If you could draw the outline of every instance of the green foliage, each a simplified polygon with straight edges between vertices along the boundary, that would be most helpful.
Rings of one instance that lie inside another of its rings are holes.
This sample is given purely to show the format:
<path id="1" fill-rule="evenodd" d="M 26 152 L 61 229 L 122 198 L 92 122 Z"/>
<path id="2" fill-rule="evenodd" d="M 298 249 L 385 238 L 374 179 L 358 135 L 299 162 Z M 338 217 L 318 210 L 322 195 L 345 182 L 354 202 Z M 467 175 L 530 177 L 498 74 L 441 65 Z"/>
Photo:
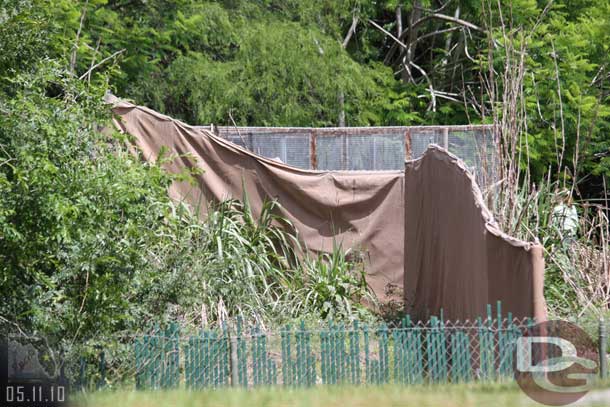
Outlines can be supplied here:
<path id="1" fill-rule="evenodd" d="M 327 40 L 324 35 L 313 30 L 304 30 L 295 23 L 267 23 L 250 25 L 242 36 L 239 49 L 230 61 L 217 61 L 198 53 L 180 57 L 169 67 L 169 78 L 176 92 L 181 92 L 176 98 L 187 103 L 171 113 L 183 114 L 187 105 L 190 110 L 189 119 L 196 122 L 230 122 L 229 115 L 239 124 L 256 123 L 262 125 L 334 125 L 339 115 L 338 95 L 343 92 L 348 102 L 345 107 L 351 125 L 366 124 L 371 97 L 380 100 L 383 92 L 370 69 L 360 66 L 349 58 L 336 42 Z M 374 76 L 391 75 L 386 67 L 378 67 Z"/>
<path id="2" fill-rule="evenodd" d="M 419 120 L 412 95 L 389 104 L 384 94 L 388 91 L 404 95 L 404 90 L 389 68 L 373 61 L 356 61 L 341 47 L 344 25 L 350 25 L 354 12 L 364 18 L 375 11 L 368 2 L 349 0 L 338 2 L 236 2 L 154 1 L 125 5 L 121 2 L 110 0 L 91 2 L 81 8 L 61 2 L 48 6 L 47 15 L 53 16 L 65 29 L 52 38 L 52 43 L 57 44 L 55 54 L 71 55 L 83 12 L 83 26 L 78 41 L 75 70 L 83 73 L 101 59 L 123 49 L 122 54 L 108 62 L 120 64 L 120 68 L 111 72 L 111 85 L 119 95 L 135 98 L 140 103 L 191 122 L 206 123 L 212 122 L 269 125 L 302 125 L 319 126 L 336 125 L 341 109 L 345 110 L 348 125 L 380 124 L 407 124 Z M 344 106 L 338 101 L 342 93 L 345 101 Z"/>
<path id="3" fill-rule="evenodd" d="M 108 112 L 101 104 L 101 93 L 95 88 L 85 89 L 81 83 L 73 80 L 53 62 L 45 61 L 48 66 L 33 76 L 19 77 L 14 80 L 21 88 L 14 98 L 0 98 L 0 153 L 2 189 L 0 200 L 0 265 L 3 299 L 2 314 L 31 327 L 42 328 L 54 333 L 88 333 L 123 327 L 134 315 L 129 315 L 132 280 L 140 278 L 147 279 L 147 252 L 166 227 L 165 219 L 172 214 L 166 191 L 171 178 L 155 164 L 144 165 L 128 153 L 122 142 L 99 132 L 99 126 L 107 121 Z"/>
<path id="4" fill-rule="evenodd" d="M 450 21 L 428 18 L 419 23 L 412 61 L 422 68 L 406 70 L 404 52 L 390 37 L 370 24 L 369 19 L 395 34 L 397 7 L 403 12 L 403 29 L 411 19 L 429 13 L 411 2 L 350 0 L 281 1 L 107 0 L 7 0 L 0 5 L 0 279 L 4 300 L 0 315 L 43 333 L 86 335 L 131 328 L 153 318 L 200 315 L 202 306 L 210 321 L 239 312 L 258 314 L 267 319 L 281 319 L 309 312 L 321 317 L 346 317 L 364 311 L 360 304 L 369 297 L 360 263 L 339 249 L 318 258 L 304 258 L 290 225 L 276 216 L 278 204 L 268 203 L 256 221 L 247 204 L 233 201 L 211 208 L 205 221 L 194 217 L 186 208 L 169 200 L 166 190 L 173 177 L 155 164 L 144 164 L 126 150 L 124 137 L 98 131 L 108 123 L 108 111 L 99 101 L 106 90 L 190 122 L 274 126 L 335 126 L 342 111 L 348 125 L 462 124 L 489 120 L 491 104 L 485 69 L 489 62 L 498 74 L 507 66 L 506 38 L 526 43 L 523 88 L 524 143 L 519 145 L 521 167 L 538 185 L 551 168 L 551 180 L 533 196 L 526 185 L 509 231 L 530 238 L 539 237 L 555 261 L 549 267 L 547 294 L 560 313 L 583 304 L 574 287 L 566 284 L 569 269 L 590 267 L 605 244 L 598 233 L 579 235 L 577 249 L 566 247 L 547 216 L 554 203 L 554 186 L 576 183 L 582 197 L 606 198 L 606 178 L 610 173 L 610 113 L 609 48 L 610 5 L 609 1 L 556 1 L 543 13 L 546 4 L 528 0 L 494 2 L 467 1 L 449 4 L 445 11 L 488 31 L 495 41 L 490 42 L 487 33 L 459 30 Z M 355 16 L 358 20 L 356 31 L 344 49 L 343 42 Z M 497 83 L 497 94 L 510 91 L 512 83 Z M 589 207 L 578 207 L 583 219 L 592 219 Z M 435 8 L 435 2 L 421 1 L 423 8 Z M 438 91 L 433 108 L 430 86 Z M 583 250 L 588 243 L 595 251 Z"/>
<path id="5" fill-rule="evenodd" d="M 331 253 L 322 253 L 316 258 L 307 260 L 305 266 L 306 273 L 303 280 L 304 288 L 305 306 L 320 310 L 323 317 L 361 317 L 368 314 L 365 304 L 374 305 L 376 301 L 372 295 L 365 279 L 366 273 L 363 264 L 349 258 L 354 254 L 352 250 L 344 251 L 340 245 L 335 245 Z M 356 310 L 357 314 L 352 315 Z"/>
<path id="6" fill-rule="evenodd" d="M 331 311 L 335 317 L 347 316 L 362 307 L 358 300 L 370 291 L 361 281 L 352 281 L 350 275 L 352 264 L 339 253 L 310 262 L 299 253 L 300 245 L 291 225 L 277 214 L 277 203 L 267 202 L 256 218 L 247 202 L 227 201 L 210 208 L 205 219 L 195 218 L 186 207 L 170 201 L 166 191 L 173 179 L 189 174 L 168 174 L 156 163 L 144 164 L 127 150 L 127 140 L 109 130 L 99 131 L 108 121 L 108 111 L 101 103 L 102 89 L 75 80 L 51 60 L 34 75 L 20 76 L 11 81 L 19 90 L 14 97 L 0 99 L 0 278 L 3 298 L 0 315 L 28 330 L 55 337 L 90 337 L 143 326 L 149 321 L 195 315 L 199 318 L 203 307 L 210 323 L 239 313 L 277 321 L 307 313 L 324 317 Z M 332 297 L 332 310 L 316 296 L 308 303 L 309 292 L 326 288 L 341 296 L 339 304 Z M 344 273 L 344 281 L 336 280 Z"/>
<path id="7" fill-rule="evenodd" d="M 569 12 L 560 9 L 553 13 L 546 24 L 541 24 L 532 40 L 531 46 L 533 50 L 529 62 L 532 73 L 528 78 L 527 88 L 531 90 L 528 95 L 528 106 L 531 112 L 529 125 L 532 154 L 534 158 L 534 169 L 539 176 L 550 166 L 560 166 L 561 152 L 556 151 L 555 146 L 565 147 L 563 162 L 572 164 L 570 169 L 574 169 L 573 155 L 576 148 L 590 143 L 597 144 L 601 134 L 608 130 L 605 118 L 610 115 L 610 106 L 604 98 L 601 86 L 592 86 L 597 73 L 607 63 L 609 34 L 607 28 L 610 21 L 607 16 L 610 9 L 610 4 L 598 4 Z M 592 161 L 584 165 L 584 171 L 591 170 L 598 173 L 603 171 L 601 167 L 591 168 Z M 590 153 L 599 149 L 595 148 L 585 153 L 591 159 Z"/>
<path id="8" fill-rule="evenodd" d="M 204 318 L 204 323 L 211 323 L 239 315 L 276 322 L 304 316 L 326 318 L 330 316 L 341 318 L 353 317 L 353 314 L 368 315 L 361 301 L 366 299 L 373 305 L 375 300 L 364 279 L 364 269 L 348 258 L 349 252 L 344 252 L 338 247 L 330 254 L 324 254 L 311 259 L 287 220 L 277 215 L 279 204 L 273 201 L 266 201 L 256 218 L 246 201 L 228 200 L 210 207 L 205 222 L 199 223 L 193 220 L 182 227 L 181 235 L 177 235 L 157 257 L 161 263 L 156 265 L 160 270 L 177 271 L 186 282 L 180 285 L 179 310 L 189 315 L 188 320 Z"/>
<path id="9" fill-rule="evenodd" d="M 36 9 L 26 2 L 15 0 L 7 0 L 0 8 L 0 36 L 2 48 L 0 55 L 0 72 L 5 73 L 15 73 L 27 68 L 30 63 L 39 59 L 41 55 L 45 55 L 47 44 L 46 37 L 48 34 L 48 26 L 43 19 L 44 13 Z"/>
<path id="10" fill-rule="evenodd" d="M 480 82 L 489 53 L 487 37 L 459 31 L 429 36 L 415 47 L 415 62 L 428 72 L 431 83 L 448 96 L 436 96 L 436 109 L 432 112 L 428 81 L 419 70 L 413 70 L 414 80 L 409 80 L 394 50 L 395 44 L 389 37 L 366 22 L 371 18 L 390 32 L 396 32 L 395 9 L 401 7 L 404 28 L 412 14 L 422 16 L 410 2 L 394 1 L 371 2 L 362 0 L 320 1 L 194 1 L 188 0 L 123 2 L 116 0 L 100 0 L 85 2 L 35 0 L 31 2 L 12 0 L 4 8 L 3 45 L 0 68 L 18 70 L 31 65 L 38 55 L 71 58 L 75 48 L 75 72 L 84 73 L 100 60 L 120 50 L 124 52 L 103 64 L 110 74 L 110 85 L 117 94 L 190 122 L 271 126 L 336 126 L 341 111 L 345 112 L 347 125 L 392 125 L 430 123 L 461 124 L 480 121 L 488 89 Z M 504 35 L 523 33 L 527 48 L 524 90 L 527 115 L 527 159 L 522 166 L 530 165 L 536 180 L 554 165 L 561 178 L 566 171 L 594 195 L 599 195 L 599 177 L 607 175 L 610 167 L 607 136 L 610 111 L 607 69 L 609 1 L 556 2 L 543 14 L 544 5 L 528 0 L 499 3 L 461 2 L 459 17 L 481 27 L 489 27 L 499 45 L 492 48 L 496 71 L 501 73 L 505 64 Z M 446 21 L 426 20 L 418 27 L 420 36 L 455 26 Z M 345 50 L 341 45 L 355 15 L 358 19 L 357 31 Z M 455 43 L 455 51 L 443 47 L 442 42 Z M 424 7 L 435 8 L 431 2 L 419 2 Z M 455 5 L 442 12 L 453 15 Z M 478 110 L 472 98 L 483 104 Z"/>

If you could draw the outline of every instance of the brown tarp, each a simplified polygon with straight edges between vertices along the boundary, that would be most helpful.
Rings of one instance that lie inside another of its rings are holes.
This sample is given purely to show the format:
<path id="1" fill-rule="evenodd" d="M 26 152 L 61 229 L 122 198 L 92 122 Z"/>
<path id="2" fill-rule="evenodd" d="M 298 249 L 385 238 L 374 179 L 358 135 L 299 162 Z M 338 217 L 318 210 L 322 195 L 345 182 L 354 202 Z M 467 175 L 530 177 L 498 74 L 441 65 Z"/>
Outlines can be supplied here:
<path id="1" fill-rule="evenodd" d="M 250 203 L 255 213 L 259 213 L 264 199 L 276 198 L 282 206 L 282 214 L 294 224 L 306 246 L 312 251 L 332 251 L 334 242 L 341 243 L 343 248 L 356 248 L 366 253 L 367 281 L 378 297 L 385 298 L 386 285 L 391 284 L 402 288 L 404 265 L 403 261 L 404 223 L 403 217 L 404 177 L 402 171 L 366 172 L 334 172 L 302 170 L 256 155 L 199 127 L 192 127 L 146 108 L 123 102 L 115 103 L 113 111 L 120 119 L 116 123 L 122 131 L 134 136 L 136 145 L 147 160 L 156 160 L 162 147 L 167 149 L 166 155 L 175 157 L 165 168 L 177 173 L 186 167 L 198 167 L 204 172 L 196 178 L 198 185 L 194 186 L 186 182 L 174 183 L 169 194 L 176 199 L 184 199 L 206 211 L 206 202 L 233 198 L 242 199 L 244 185 Z"/>
<path id="2" fill-rule="evenodd" d="M 496 227 L 474 180 L 461 161 L 438 147 L 431 147 L 421 159 L 407 163 L 406 171 L 367 172 L 315 171 L 298 169 L 257 155 L 223 139 L 200 127 L 193 127 L 143 107 L 113 100 L 117 128 L 133 136 L 135 143 L 146 160 L 156 160 L 163 147 L 173 159 L 164 166 L 177 173 L 187 167 L 198 167 L 204 172 L 196 177 L 197 185 L 181 182 L 174 183 L 169 190 L 173 198 L 187 201 L 205 211 L 209 202 L 232 198 L 243 199 L 245 189 L 254 212 L 258 213 L 265 198 L 277 199 L 282 206 L 281 213 L 294 224 L 306 246 L 312 251 L 331 251 L 335 242 L 367 252 L 367 280 L 379 298 L 386 299 L 386 289 L 391 285 L 402 288 L 404 282 L 407 307 L 415 316 L 422 317 L 444 310 L 445 318 L 461 319 L 484 315 L 486 305 L 501 300 L 505 311 L 511 311 L 517 317 L 544 316 L 545 308 L 542 293 L 544 263 L 540 246 L 510 238 Z"/>
<path id="3" fill-rule="evenodd" d="M 541 246 L 512 238 L 500 231 L 484 202 L 481 192 L 474 179 L 461 160 L 437 146 L 431 146 L 421 158 L 407 162 L 405 173 L 405 294 L 408 308 L 412 314 L 420 318 L 438 314 L 443 309 L 444 317 L 451 320 L 470 318 L 485 315 L 487 305 L 502 301 L 502 310 L 512 312 L 515 317 L 533 316 L 541 320 L 547 318 L 543 294 L 544 260 Z"/>

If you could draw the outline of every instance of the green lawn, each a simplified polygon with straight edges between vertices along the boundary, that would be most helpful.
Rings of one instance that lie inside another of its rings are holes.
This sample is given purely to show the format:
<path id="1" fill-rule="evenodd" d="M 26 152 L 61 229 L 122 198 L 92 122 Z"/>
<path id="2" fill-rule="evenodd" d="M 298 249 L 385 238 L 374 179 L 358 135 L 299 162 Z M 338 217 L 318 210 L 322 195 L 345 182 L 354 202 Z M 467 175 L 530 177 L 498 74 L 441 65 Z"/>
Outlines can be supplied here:
<path id="1" fill-rule="evenodd" d="M 440 406 L 444 407 L 489 406 L 495 407 L 532 406 L 537 404 L 530 401 L 514 384 L 500 385 L 478 385 L 420 386 L 405 387 L 392 385 L 375 387 L 320 387 L 312 389 L 258 389 L 254 390 L 228 389 L 223 390 L 190 392 L 185 390 L 148 392 L 122 391 L 113 392 L 109 391 L 95 393 L 91 395 L 72 398 L 78 406 L 115 407 L 221 406 L 250 407 L 263 406 L 267 407 L 282 406 L 324 407 L 331 406 L 365 406 L 369 407 L 396 406 Z"/>
<path id="2" fill-rule="evenodd" d="M 197 391 L 176 390 L 172 391 L 103 391 L 85 395 L 79 395 L 71 398 L 76 407 L 187 407 L 224 406 L 245 407 L 330 407 L 360 406 L 367 407 L 383 407 L 387 406 L 442 407 L 509 407 L 522 406 L 526 407 L 541 406 L 524 395 L 515 383 L 499 384 L 479 384 L 466 385 L 402 386 L 393 385 L 348 387 L 334 386 L 302 389 L 263 388 L 254 390 L 232 389 Z M 610 407 L 610 380 L 597 383 L 588 395 L 576 404 L 580 407 Z"/>

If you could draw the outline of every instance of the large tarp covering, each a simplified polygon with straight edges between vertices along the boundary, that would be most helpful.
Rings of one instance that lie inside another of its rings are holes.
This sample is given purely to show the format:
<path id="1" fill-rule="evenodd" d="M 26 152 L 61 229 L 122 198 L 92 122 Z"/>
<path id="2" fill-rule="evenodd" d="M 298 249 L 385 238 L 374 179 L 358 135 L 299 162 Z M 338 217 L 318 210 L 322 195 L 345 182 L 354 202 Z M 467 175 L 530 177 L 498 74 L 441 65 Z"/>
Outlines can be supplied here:
<path id="1" fill-rule="evenodd" d="M 459 159 L 437 146 L 430 146 L 422 158 L 407 163 L 405 173 L 405 293 L 409 310 L 419 318 L 438 314 L 442 308 L 446 319 L 472 318 L 486 314 L 486 305 L 502 301 L 503 310 L 512 312 L 515 317 L 535 317 L 541 320 L 547 318 L 543 291 L 544 267 L 543 250 L 540 245 L 514 239 L 500 231 L 484 202 L 481 192 L 473 177 Z"/>
<path id="2" fill-rule="evenodd" d="M 123 131 L 133 136 L 136 145 L 147 160 L 156 160 L 162 148 L 166 150 L 165 156 L 175 157 L 165 166 L 169 171 L 178 172 L 187 167 L 198 167 L 204 172 L 197 176 L 195 187 L 187 182 L 174 183 L 169 192 L 173 198 L 185 200 L 205 211 L 207 202 L 230 198 L 243 199 L 245 186 L 249 202 L 255 213 L 259 213 L 264 199 L 276 199 L 281 205 L 282 214 L 293 223 L 308 248 L 314 251 L 332 251 L 334 242 L 341 243 L 343 248 L 354 248 L 364 251 L 367 271 L 367 281 L 377 296 L 384 299 L 388 283 L 402 288 L 404 267 L 403 256 L 404 228 L 404 176 L 402 171 L 351 172 L 302 170 L 262 157 L 214 135 L 203 128 L 195 128 L 146 108 L 119 101 L 112 111 L 118 116 L 117 125 Z"/>
<path id="3" fill-rule="evenodd" d="M 281 213 L 294 224 L 302 241 L 312 251 L 331 251 L 335 243 L 341 243 L 343 248 L 354 248 L 366 252 L 367 281 L 378 297 L 385 300 L 387 287 L 404 287 L 408 310 L 415 316 L 424 318 L 443 309 L 445 318 L 464 319 L 484 315 L 486 305 L 501 300 L 505 311 L 511 311 L 515 317 L 535 316 L 542 319 L 545 314 L 543 287 L 544 264 L 541 246 L 516 240 L 504 234 L 495 226 L 492 215 L 485 206 L 480 191 L 463 162 L 439 147 L 431 147 L 420 159 L 407 163 L 405 171 L 318 171 L 298 169 L 257 155 L 219 137 L 204 128 L 190 126 L 146 108 L 114 100 L 115 123 L 120 130 L 133 136 L 135 144 L 146 160 L 156 160 L 163 149 L 172 159 L 164 165 L 169 171 L 180 172 L 186 167 L 197 167 L 203 171 L 196 179 L 196 186 L 186 182 L 174 182 L 169 191 L 173 198 L 187 201 L 205 213 L 208 203 L 229 198 L 244 199 L 244 189 L 256 215 L 266 199 L 276 199 L 281 205 Z"/>

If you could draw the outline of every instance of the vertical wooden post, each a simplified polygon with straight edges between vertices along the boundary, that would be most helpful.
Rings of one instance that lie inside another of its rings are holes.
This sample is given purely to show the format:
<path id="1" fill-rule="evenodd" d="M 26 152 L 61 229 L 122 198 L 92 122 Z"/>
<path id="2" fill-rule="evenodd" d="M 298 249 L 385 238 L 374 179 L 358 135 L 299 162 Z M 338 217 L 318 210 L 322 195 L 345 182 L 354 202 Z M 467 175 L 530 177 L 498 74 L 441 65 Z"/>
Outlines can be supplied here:
<path id="1" fill-rule="evenodd" d="M 599 320 L 599 348 L 600 378 L 603 379 L 607 378 L 607 360 L 606 356 L 607 342 L 607 335 L 605 322 L 603 318 Z"/>
<path id="2" fill-rule="evenodd" d="M 315 130 L 314 129 L 310 135 L 310 169 L 315 170 L 317 169 L 317 134 Z"/>
<path id="3" fill-rule="evenodd" d="M 348 170 L 348 161 L 349 157 L 348 146 L 347 137 L 348 137 L 343 131 L 340 136 L 342 141 L 342 155 L 341 170 Z"/>
<path id="4" fill-rule="evenodd" d="M 231 386 L 236 388 L 239 384 L 238 377 L 238 367 L 237 344 L 237 339 L 235 335 L 229 334 L 230 354 L 230 358 L 231 380 Z"/>
<path id="5" fill-rule="evenodd" d="M 405 132 L 405 160 L 410 160 L 413 158 L 412 155 L 412 145 L 411 132 L 409 128 L 407 128 Z"/>
<path id="6" fill-rule="evenodd" d="M 100 347 L 99 362 L 99 370 L 100 376 L 97 387 L 98 390 L 103 388 L 105 386 L 106 378 L 105 380 L 106 374 L 106 369 L 105 354 L 104 350 Z"/>

